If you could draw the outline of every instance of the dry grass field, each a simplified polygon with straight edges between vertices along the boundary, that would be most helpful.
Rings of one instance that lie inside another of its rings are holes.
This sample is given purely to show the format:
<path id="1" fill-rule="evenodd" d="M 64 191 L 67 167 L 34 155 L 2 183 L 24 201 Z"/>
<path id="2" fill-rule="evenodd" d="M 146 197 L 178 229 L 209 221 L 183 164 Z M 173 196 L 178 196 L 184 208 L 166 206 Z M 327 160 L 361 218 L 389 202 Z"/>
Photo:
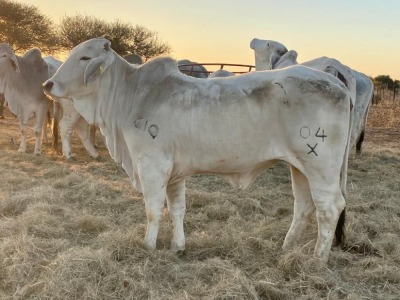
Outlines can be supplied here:
<path id="1" fill-rule="evenodd" d="M 77 161 L 68 164 L 59 154 L 52 153 L 49 145 L 44 146 L 42 156 L 33 157 L 33 137 L 30 131 L 28 154 L 18 154 L 19 132 L 17 120 L 8 113 L 5 120 L 0 120 L 0 299 L 267 299 L 351 299 L 400 300 L 400 134 L 399 111 L 387 116 L 376 107 L 372 107 L 370 115 L 370 126 L 366 135 L 363 158 L 350 160 L 347 209 L 347 244 L 344 250 L 333 247 L 327 267 L 311 257 L 316 237 L 316 222 L 310 224 L 300 246 L 290 253 L 282 253 L 280 249 L 292 218 L 293 200 L 288 166 L 281 163 L 268 170 L 247 191 L 235 190 L 221 179 L 213 176 L 197 176 L 187 180 L 187 213 L 185 221 L 187 248 L 181 257 L 169 252 L 172 225 L 166 210 L 160 229 L 157 251 L 146 250 L 142 245 L 146 224 L 144 205 L 141 195 L 133 190 L 125 172 L 110 159 L 100 136 L 97 136 L 101 158 L 97 160 L 90 159 L 76 138 L 72 141 Z M 394 117 L 390 126 L 384 126 L 378 122 Z"/>

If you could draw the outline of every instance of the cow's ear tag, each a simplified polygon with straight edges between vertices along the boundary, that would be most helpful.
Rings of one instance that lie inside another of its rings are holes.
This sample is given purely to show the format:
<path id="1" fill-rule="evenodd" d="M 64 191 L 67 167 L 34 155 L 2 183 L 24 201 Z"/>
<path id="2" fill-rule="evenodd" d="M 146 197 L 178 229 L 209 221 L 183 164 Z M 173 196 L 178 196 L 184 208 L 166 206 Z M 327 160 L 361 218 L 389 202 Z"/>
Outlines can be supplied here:
<path id="1" fill-rule="evenodd" d="M 104 70 L 103 66 L 100 66 L 98 70 L 99 75 L 101 75 L 102 74 Z"/>

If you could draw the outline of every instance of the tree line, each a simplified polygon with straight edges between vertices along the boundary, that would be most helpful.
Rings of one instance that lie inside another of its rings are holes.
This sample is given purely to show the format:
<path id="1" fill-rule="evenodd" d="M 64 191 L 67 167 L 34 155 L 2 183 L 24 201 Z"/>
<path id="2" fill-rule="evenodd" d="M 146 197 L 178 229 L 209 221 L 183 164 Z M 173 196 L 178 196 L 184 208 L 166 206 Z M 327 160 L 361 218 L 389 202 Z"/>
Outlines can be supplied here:
<path id="1" fill-rule="evenodd" d="M 398 95 L 400 87 L 400 81 L 395 79 L 393 79 L 388 75 L 379 75 L 372 79 L 374 83 L 375 89 L 376 102 L 384 98 L 385 92 L 389 91 L 389 97 L 395 100 L 397 95 Z"/>
<path id="2" fill-rule="evenodd" d="M 52 53 L 59 51 L 67 51 L 84 41 L 93 38 L 102 36 L 110 40 L 112 44 L 112 48 L 121 56 L 134 53 L 142 57 L 145 61 L 153 57 L 171 52 L 171 47 L 160 39 L 157 32 L 151 31 L 143 26 L 135 25 L 117 20 L 112 22 L 105 21 L 92 16 L 80 15 L 62 17 L 60 24 L 56 25 L 52 19 L 42 14 L 37 7 L 10 0 L 0 0 L 0 42 L 8 43 L 13 47 L 14 51 L 23 52 L 33 47 L 39 47 L 43 52 Z M 393 100 L 397 94 L 396 90 L 400 89 L 400 81 L 393 79 L 388 75 L 380 75 L 372 79 L 378 95 L 382 95 L 386 90 L 393 91 Z"/>
<path id="3" fill-rule="evenodd" d="M 82 42 L 95 37 L 104 37 L 110 40 L 113 48 L 119 55 L 124 55 L 134 53 L 142 57 L 145 61 L 153 57 L 164 54 L 170 53 L 171 47 L 165 42 L 160 39 L 157 32 L 152 31 L 143 26 L 135 25 L 117 20 L 112 22 L 105 21 L 92 16 L 80 15 L 62 17 L 60 24 L 55 24 L 53 20 L 47 16 L 43 15 L 36 6 L 25 4 L 10 0 L 0 0 L 0 42 L 7 43 L 11 45 L 16 52 L 24 52 L 34 47 L 40 48 L 43 52 L 50 53 L 69 50 Z"/>

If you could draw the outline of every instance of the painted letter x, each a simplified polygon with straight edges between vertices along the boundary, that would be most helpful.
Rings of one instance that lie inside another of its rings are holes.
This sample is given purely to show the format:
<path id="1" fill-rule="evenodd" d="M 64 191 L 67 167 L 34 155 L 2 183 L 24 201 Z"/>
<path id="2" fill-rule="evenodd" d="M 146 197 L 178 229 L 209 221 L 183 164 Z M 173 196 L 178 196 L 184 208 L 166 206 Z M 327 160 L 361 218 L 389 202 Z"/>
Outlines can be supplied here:
<path id="1" fill-rule="evenodd" d="M 318 157 L 318 155 L 315 150 L 316 146 L 317 148 L 318 143 L 316 143 L 314 147 L 313 147 L 308 144 L 307 145 L 311 150 L 306 154 L 309 154 L 314 153 L 316 157 L 317 155 Z"/>

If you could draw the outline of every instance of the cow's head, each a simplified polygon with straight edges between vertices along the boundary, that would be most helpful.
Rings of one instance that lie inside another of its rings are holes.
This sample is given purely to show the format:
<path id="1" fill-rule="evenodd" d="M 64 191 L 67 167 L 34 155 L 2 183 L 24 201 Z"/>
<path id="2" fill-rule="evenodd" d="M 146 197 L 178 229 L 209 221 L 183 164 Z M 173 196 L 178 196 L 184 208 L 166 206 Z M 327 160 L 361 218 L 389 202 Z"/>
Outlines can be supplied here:
<path id="1" fill-rule="evenodd" d="M 53 76 L 43 84 L 45 92 L 51 96 L 58 98 L 68 98 L 72 99 L 81 98 L 92 95 L 98 87 L 102 76 L 112 63 L 114 59 L 114 54 L 110 47 L 111 42 L 103 38 L 96 38 L 84 42 L 75 47 L 71 52 L 70 55 Z"/>
<path id="2" fill-rule="evenodd" d="M 297 60 L 298 54 L 295 50 L 291 50 L 287 52 L 273 65 L 273 69 L 279 69 L 290 66 L 299 64 L 298 63 Z"/>
<path id="3" fill-rule="evenodd" d="M 255 54 L 255 65 L 257 71 L 266 70 L 270 70 L 274 68 L 274 65 L 280 58 L 283 55 L 288 51 L 286 47 L 282 44 L 278 42 L 270 40 L 263 40 L 255 38 L 250 42 L 250 48 L 254 50 Z"/>
<path id="4" fill-rule="evenodd" d="M 0 43 L 0 73 L 2 77 L 10 71 L 20 72 L 17 58 L 12 48 L 9 44 L 4 43 Z"/>
<path id="5" fill-rule="evenodd" d="M 9 44 L 1 43 L 0 44 L 0 93 L 4 93 L 5 81 L 6 75 L 10 72 L 20 72 L 17 58 L 12 48 Z"/>

